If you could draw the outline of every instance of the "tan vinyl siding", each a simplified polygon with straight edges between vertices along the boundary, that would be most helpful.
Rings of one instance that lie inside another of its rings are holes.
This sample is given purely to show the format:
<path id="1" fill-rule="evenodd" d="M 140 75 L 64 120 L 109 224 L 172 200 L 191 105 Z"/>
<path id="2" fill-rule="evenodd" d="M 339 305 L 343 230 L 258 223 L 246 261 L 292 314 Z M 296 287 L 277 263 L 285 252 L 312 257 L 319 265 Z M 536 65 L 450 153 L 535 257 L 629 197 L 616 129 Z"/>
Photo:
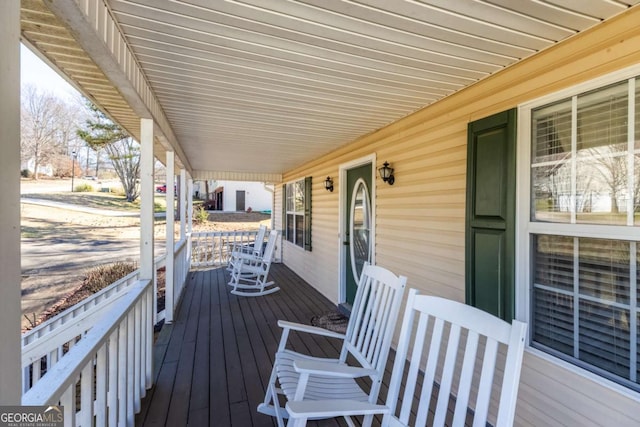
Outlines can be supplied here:
<path id="1" fill-rule="evenodd" d="M 396 183 L 391 187 L 376 178 L 376 263 L 408 277 L 408 286 L 422 289 L 427 293 L 464 301 L 465 194 L 467 123 L 515 107 L 519 104 L 640 62 L 640 7 L 635 7 L 622 15 L 490 77 L 437 103 L 283 175 L 285 182 L 313 175 L 313 251 L 309 253 L 284 242 L 284 260 L 290 267 L 334 302 L 338 303 L 339 241 L 338 230 L 339 168 L 342 163 L 376 153 L 378 168 L 386 160 L 395 168 Z M 630 391 L 622 393 L 575 372 L 558 363 L 552 363 L 533 353 L 526 353 L 516 418 L 516 425 L 631 425 L 640 423 L 640 396 Z M 333 193 L 325 191 L 323 182 L 327 175 L 333 177 L 335 189 Z M 280 204 L 281 196 L 279 186 L 275 201 Z M 275 216 L 279 224 L 282 218 L 278 209 Z"/>

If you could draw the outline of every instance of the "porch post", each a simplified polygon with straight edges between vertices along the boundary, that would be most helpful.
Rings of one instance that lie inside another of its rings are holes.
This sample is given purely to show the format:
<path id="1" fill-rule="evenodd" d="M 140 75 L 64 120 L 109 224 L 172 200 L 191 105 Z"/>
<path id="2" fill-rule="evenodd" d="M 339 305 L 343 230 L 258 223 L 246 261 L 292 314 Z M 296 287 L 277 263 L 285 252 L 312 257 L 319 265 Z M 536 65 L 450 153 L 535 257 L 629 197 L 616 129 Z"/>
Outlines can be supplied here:
<path id="1" fill-rule="evenodd" d="M 185 238 L 187 232 L 186 225 L 187 218 L 186 213 L 187 205 L 186 207 L 187 187 L 187 174 L 186 169 L 181 169 L 180 174 L 180 193 L 181 197 L 180 210 L 180 218 L 181 236 L 181 240 Z"/>
<path id="2" fill-rule="evenodd" d="M 174 318 L 175 300 L 174 289 L 175 291 L 174 274 L 174 256 L 175 240 L 174 236 L 175 220 L 175 197 L 174 193 L 175 179 L 175 153 L 167 150 L 166 155 L 166 251 L 165 274 L 166 292 L 165 315 L 165 322 L 169 324 L 173 322 Z M 180 195 L 184 193 L 179 192 Z"/>
<path id="3" fill-rule="evenodd" d="M 141 118 L 140 139 L 141 150 L 140 167 L 140 195 L 141 199 L 140 218 L 140 279 L 144 279 L 153 280 L 155 274 L 154 267 L 154 166 L 153 143 L 153 120 Z"/>
<path id="4" fill-rule="evenodd" d="M 2 240 L 0 247 L 0 322 L 0 382 L 0 405 L 19 405 L 21 401 L 21 343 L 20 339 L 21 299 L 20 216 L 20 2 L 10 1 L 0 1 L 0 84 L 0 130 L 0 192 L 2 199 L 0 206 L 0 236 Z"/>

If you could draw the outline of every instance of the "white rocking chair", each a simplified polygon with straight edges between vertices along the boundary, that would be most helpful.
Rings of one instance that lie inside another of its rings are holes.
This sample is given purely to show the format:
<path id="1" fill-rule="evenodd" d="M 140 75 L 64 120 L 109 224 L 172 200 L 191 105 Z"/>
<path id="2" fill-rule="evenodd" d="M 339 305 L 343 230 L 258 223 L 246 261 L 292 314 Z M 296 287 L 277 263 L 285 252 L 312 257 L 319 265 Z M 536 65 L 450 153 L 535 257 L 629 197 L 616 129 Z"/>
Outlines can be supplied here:
<path id="1" fill-rule="evenodd" d="M 264 401 L 258 408 L 258 412 L 277 417 L 279 427 L 285 426 L 283 419 L 288 417 L 287 411 L 279 405 L 279 396 L 283 396 L 288 400 L 302 400 L 343 399 L 374 404 L 377 400 L 393 335 L 397 321 L 406 283 L 406 278 L 397 276 L 382 267 L 365 264 L 360 278 L 356 295 L 346 334 L 342 334 L 316 327 L 283 321 L 277 322 L 283 331 Z M 288 336 L 291 330 L 342 339 L 343 344 L 339 359 L 318 358 L 298 353 L 286 348 Z M 366 392 L 356 381 L 356 378 L 370 377 L 371 385 Z M 354 357 L 361 366 L 348 366 L 346 361 L 349 354 Z M 299 375 L 293 367 L 302 365 L 308 369 L 304 375 Z M 330 414 L 325 417 L 320 416 L 314 418 L 330 418 L 337 415 Z M 345 417 L 348 424 L 353 426 L 351 418 Z"/>
<path id="2" fill-rule="evenodd" d="M 382 427 L 419 426 L 464 426 L 468 416 L 473 418 L 473 427 L 487 425 L 490 402 L 497 407 L 496 418 L 489 420 L 499 427 L 509 427 L 513 424 L 527 325 L 516 320 L 511 324 L 478 309 L 456 302 L 432 296 L 419 296 L 417 290 L 411 289 L 409 295 L 390 383 L 386 405 L 376 405 L 369 402 L 341 399 L 314 401 L 298 399 L 287 403 L 286 408 L 290 415 L 289 426 L 302 427 L 308 419 L 342 416 L 365 415 L 365 420 L 375 414 L 384 414 Z M 316 372 L 306 364 L 295 362 L 294 367 L 302 381 Z M 435 410 L 430 407 L 434 388 L 437 398 Z M 468 410 L 470 396 L 476 396 L 472 405 L 473 413 Z M 419 399 L 415 399 L 417 386 L 420 392 Z M 452 402 L 455 393 L 455 409 Z"/>
<path id="3" fill-rule="evenodd" d="M 253 243 L 234 243 L 230 251 L 230 255 L 227 267 L 227 271 L 233 271 L 235 265 L 239 263 L 241 258 L 254 257 L 262 257 L 264 248 L 264 240 L 267 230 L 267 226 L 261 225 L 258 231 L 255 239 Z"/>
<path id="4" fill-rule="evenodd" d="M 262 256 L 258 256 L 247 254 L 238 257 L 238 259 L 231 273 L 231 279 L 228 284 L 233 287 L 232 294 L 244 296 L 259 296 L 269 294 L 278 291 L 280 287 L 273 287 L 275 282 L 271 281 L 267 282 L 270 266 L 274 256 L 278 234 L 278 230 L 272 230 L 269 235 L 268 241 Z"/>

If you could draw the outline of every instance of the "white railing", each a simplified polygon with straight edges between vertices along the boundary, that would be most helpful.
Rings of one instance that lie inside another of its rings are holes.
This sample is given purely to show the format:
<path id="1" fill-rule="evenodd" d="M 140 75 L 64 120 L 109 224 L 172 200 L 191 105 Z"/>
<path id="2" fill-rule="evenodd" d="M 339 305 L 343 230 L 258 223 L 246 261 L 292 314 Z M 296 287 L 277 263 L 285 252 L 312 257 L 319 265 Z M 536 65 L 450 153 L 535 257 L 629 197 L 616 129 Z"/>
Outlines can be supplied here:
<path id="1" fill-rule="evenodd" d="M 136 270 L 105 288 L 30 330 L 22 334 L 22 380 L 23 393 L 27 392 L 47 372 L 89 331 L 100 318 L 112 308 L 115 302 L 120 300 L 126 293 L 124 291 L 139 280 L 139 270 Z M 154 266 L 156 270 L 166 265 L 164 255 L 155 260 Z M 155 297 L 153 307 L 156 308 Z"/>
<path id="2" fill-rule="evenodd" d="M 211 267 L 225 265 L 227 264 L 231 251 L 234 245 L 254 243 L 258 230 L 251 230 L 249 231 L 228 231 L 206 232 L 194 232 L 191 236 L 191 267 Z"/>
<path id="3" fill-rule="evenodd" d="M 190 267 L 190 252 L 191 248 L 189 235 L 187 238 L 179 242 L 175 245 L 174 256 L 174 295 L 176 296 L 174 300 L 174 309 L 179 300 L 187 280 Z"/>
<path id="4" fill-rule="evenodd" d="M 141 401 L 152 384 L 152 352 L 153 334 L 152 323 L 153 291 L 152 280 L 135 282 L 106 315 L 101 318 L 86 334 L 48 373 L 47 380 L 36 383 L 23 397 L 22 405 L 64 405 L 65 425 L 74 425 L 83 427 L 111 425 L 134 426 L 135 415 L 140 409 Z"/>

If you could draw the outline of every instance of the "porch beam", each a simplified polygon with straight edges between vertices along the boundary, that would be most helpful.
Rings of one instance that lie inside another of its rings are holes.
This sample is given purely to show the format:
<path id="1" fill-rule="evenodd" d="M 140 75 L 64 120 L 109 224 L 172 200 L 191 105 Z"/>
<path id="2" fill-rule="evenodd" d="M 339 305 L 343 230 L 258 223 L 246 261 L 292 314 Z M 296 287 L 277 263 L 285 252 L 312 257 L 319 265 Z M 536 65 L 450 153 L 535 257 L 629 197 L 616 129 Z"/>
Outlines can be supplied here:
<path id="1" fill-rule="evenodd" d="M 175 154 L 173 151 L 167 151 L 166 154 L 166 252 L 165 275 L 165 290 L 166 294 L 165 315 L 165 322 L 169 324 L 173 323 L 175 306 L 175 295 L 174 291 L 175 287 L 174 279 L 175 245 L 174 233 L 175 215 L 175 166 L 174 168 Z M 180 196 L 184 193 L 179 192 Z"/>
<path id="2" fill-rule="evenodd" d="M 144 279 L 153 280 L 155 272 L 154 265 L 154 172 L 153 133 L 154 127 L 153 120 L 142 118 L 140 125 L 140 143 L 141 147 L 140 158 L 140 196 L 141 200 L 140 215 L 140 280 Z"/>
<path id="3" fill-rule="evenodd" d="M 21 401 L 21 349 L 20 330 L 21 308 L 20 211 L 20 50 L 20 2 L 10 1 L 1 1 L 0 6 L 0 81 L 0 128 L 0 151 L 0 192 L 2 199 L 0 206 L 0 234 L 2 241 L 0 248 L 0 270 L 2 274 L 0 285 L 0 359 L 0 405 L 19 405 Z"/>

